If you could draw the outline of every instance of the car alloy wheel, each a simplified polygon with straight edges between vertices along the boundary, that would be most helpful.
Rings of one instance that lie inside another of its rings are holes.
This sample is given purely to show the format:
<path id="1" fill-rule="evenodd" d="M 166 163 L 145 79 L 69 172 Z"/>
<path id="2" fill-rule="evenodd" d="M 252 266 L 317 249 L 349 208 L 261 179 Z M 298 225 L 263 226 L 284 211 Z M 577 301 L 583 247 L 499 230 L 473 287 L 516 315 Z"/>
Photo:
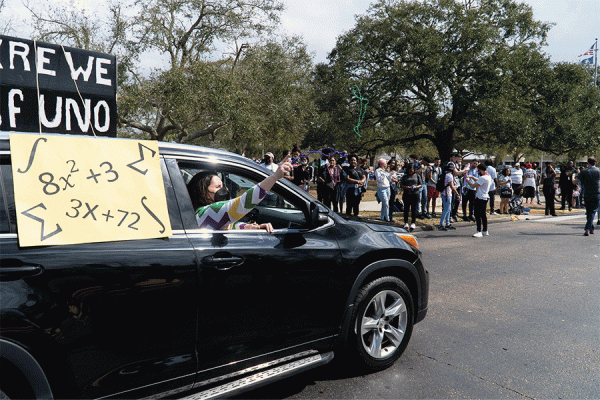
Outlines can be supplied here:
<path id="1" fill-rule="evenodd" d="M 369 370 L 379 370 L 389 367 L 399 358 L 407 346 L 412 332 L 414 317 L 413 300 L 409 290 L 402 280 L 392 276 L 384 276 L 368 283 L 359 290 L 355 302 L 356 309 L 353 318 L 352 346 L 354 354 L 360 363 Z"/>
<path id="2" fill-rule="evenodd" d="M 360 322 L 360 338 L 364 349 L 370 356 L 376 359 L 384 359 L 392 356 L 401 344 L 406 331 L 408 314 L 406 305 L 401 295 L 395 291 L 387 290 L 383 290 L 375 295 L 371 300 L 365 309 Z"/>

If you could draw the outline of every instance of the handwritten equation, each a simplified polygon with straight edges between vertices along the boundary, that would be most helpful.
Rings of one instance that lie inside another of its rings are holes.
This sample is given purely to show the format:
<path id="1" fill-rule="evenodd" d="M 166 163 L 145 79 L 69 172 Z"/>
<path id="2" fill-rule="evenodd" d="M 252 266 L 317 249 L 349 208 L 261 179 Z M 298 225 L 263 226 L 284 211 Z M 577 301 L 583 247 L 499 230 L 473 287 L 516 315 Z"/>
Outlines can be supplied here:
<path id="1" fill-rule="evenodd" d="M 19 242 L 21 246 L 55 245 L 155 238 L 171 236 L 171 231 L 158 150 L 158 142 L 56 135 L 11 134 L 10 139 Z"/>

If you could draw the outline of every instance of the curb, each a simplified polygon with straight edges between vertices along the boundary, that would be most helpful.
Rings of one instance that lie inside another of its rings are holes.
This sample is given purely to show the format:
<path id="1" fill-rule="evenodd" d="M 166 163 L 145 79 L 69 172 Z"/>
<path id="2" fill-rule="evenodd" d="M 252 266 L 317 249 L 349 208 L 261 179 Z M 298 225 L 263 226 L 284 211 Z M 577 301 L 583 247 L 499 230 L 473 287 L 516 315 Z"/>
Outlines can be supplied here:
<path id="1" fill-rule="evenodd" d="M 501 217 L 488 218 L 488 224 L 492 224 L 506 222 L 513 222 L 529 220 L 545 219 L 554 217 L 544 215 L 543 212 L 531 212 L 528 214 L 501 216 Z M 403 228 L 403 223 L 397 222 L 391 222 L 383 221 L 378 218 L 346 216 L 347 215 L 338 214 L 347 219 L 352 220 L 377 224 L 384 225 L 390 225 Z M 418 219 L 416 223 L 417 227 L 412 233 L 437 231 L 437 223 L 431 224 L 427 224 Z M 472 221 L 461 221 L 452 223 L 455 228 L 459 228 L 475 226 L 476 223 Z M 574 209 L 572 212 L 558 214 L 559 216 L 583 214 L 586 212 L 580 209 Z M 430 219 L 429 220 L 439 221 L 439 217 Z"/>

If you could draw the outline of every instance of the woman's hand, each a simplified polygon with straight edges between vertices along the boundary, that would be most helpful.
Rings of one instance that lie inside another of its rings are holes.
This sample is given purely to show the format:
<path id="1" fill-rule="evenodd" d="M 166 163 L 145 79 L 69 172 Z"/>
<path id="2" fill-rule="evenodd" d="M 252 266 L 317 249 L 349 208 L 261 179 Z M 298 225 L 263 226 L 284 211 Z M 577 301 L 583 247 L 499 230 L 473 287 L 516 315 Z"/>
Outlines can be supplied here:
<path id="1" fill-rule="evenodd" d="M 252 229 L 256 230 L 259 229 L 263 229 L 267 231 L 269 233 L 273 233 L 274 229 L 271 223 L 258 224 L 256 223 L 249 223 L 244 226 L 244 230 L 248 229 Z"/>
<path id="2" fill-rule="evenodd" d="M 276 178 L 279 179 L 285 176 L 289 176 L 293 170 L 293 166 L 291 164 L 288 160 L 289 159 L 289 155 L 288 155 L 279 163 L 278 168 L 275 173 Z"/>
<path id="3" fill-rule="evenodd" d="M 279 164 L 277 169 L 274 173 L 263 180 L 263 181 L 258 184 L 266 191 L 270 191 L 274 184 L 281 178 L 285 177 L 289 179 L 290 175 L 293 170 L 293 166 L 291 164 L 288 160 L 290 155 L 287 155 Z"/>

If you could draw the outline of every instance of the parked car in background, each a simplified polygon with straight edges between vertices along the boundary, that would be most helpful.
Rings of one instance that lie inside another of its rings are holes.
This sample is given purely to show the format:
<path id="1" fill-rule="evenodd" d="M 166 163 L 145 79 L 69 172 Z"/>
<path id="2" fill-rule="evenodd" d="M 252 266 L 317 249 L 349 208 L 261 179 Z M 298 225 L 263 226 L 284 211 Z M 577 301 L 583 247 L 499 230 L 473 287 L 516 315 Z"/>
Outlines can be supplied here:
<path id="1" fill-rule="evenodd" d="M 0 132 L 0 398 L 100 398 L 179 397 L 192 395 L 196 398 L 227 397 L 324 364 L 341 355 L 354 361 L 356 369 L 377 370 L 389 367 L 401 356 L 410 339 L 414 325 L 427 314 L 429 280 L 415 237 L 396 227 L 347 221 L 286 180 L 278 181 L 266 198 L 243 219 L 272 224 L 275 230 L 272 234 L 262 230 L 199 230 L 186 184 L 197 172 L 215 170 L 234 196 L 267 177 L 270 172 L 249 159 L 228 152 L 193 146 L 159 143 L 160 160 L 172 232 L 169 238 L 20 248 L 16 221 L 9 135 Z"/>

